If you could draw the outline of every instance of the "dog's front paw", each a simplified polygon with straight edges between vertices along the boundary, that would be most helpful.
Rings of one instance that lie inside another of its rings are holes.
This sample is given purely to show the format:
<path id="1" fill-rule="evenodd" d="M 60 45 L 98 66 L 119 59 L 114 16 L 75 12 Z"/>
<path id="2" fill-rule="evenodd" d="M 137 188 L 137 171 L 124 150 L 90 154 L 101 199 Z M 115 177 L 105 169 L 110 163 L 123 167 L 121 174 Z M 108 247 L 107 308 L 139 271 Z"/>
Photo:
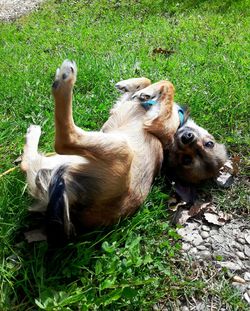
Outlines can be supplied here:
<path id="1" fill-rule="evenodd" d="M 134 92 L 142 89 L 146 87 L 151 84 L 151 81 L 148 79 L 143 77 L 141 78 L 133 78 L 125 80 L 123 80 L 117 83 L 115 86 L 121 93 L 132 92 Z"/>
<path id="2" fill-rule="evenodd" d="M 61 66 L 61 67 L 56 70 L 55 80 L 52 86 L 53 89 L 56 90 L 60 88 L 62 86 L 67 86 L 65 85 L 73 86 L 76 80 L 77 72 L 77 67 L 75 62 L 74 61 L 64 60 L 64 61 Z"/>

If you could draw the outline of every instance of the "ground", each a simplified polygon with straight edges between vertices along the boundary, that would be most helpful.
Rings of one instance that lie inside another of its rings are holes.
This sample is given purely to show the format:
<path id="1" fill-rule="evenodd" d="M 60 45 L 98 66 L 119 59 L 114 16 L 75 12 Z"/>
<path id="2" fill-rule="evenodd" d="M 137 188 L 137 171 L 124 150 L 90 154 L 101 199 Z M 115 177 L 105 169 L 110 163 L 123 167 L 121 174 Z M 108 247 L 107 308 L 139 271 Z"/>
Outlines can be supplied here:
<path id="1" fill-rule="evenodd" d="M 8 21 L 13 20 L 37 8 L 38 8 L 39 3 L 40 4 L 45 0 L 0 0 L 0 20 L 3 20 Z"/>
<path id="2" fill-rule="evenodd" d="M 24 232 L 32 225 L 26 208 L 32 203 L 27 194 L 25 180 L 18 169 L 0 177 L 0 239 L 1 243 L 0 310 L 33 310 L 37 308 L 47 310 L 148 310 L 248 310 L 249 282 L 248 268 L 249 264 L 249 161 L 249 100 L 247 66 L 249 62 L 249 1 L 167 1 L 80 1 L 56 0 L 46 1 L 31 14 L 16 19 L 18 7 L 28 8 L 28 3 L 34 5 L 37 1 L 24 1 L 22 6 L 20 1 L 8 1 L 14 9 L 13 18 L 6 10 L 7 1 L 0 0 L 0 16 L 6 15 L 5 21 L 1 23 L 0 70 L 5 75 L 0 75 L 1 120 L 0 125 L 0 174 L 13 167 L 13 161 L 22 153 L 23 137 L 30 123 L 40 124 L 43 130 L 41 149 L 45 152 L 53 151 L 53 109 L 50 87 L 55 70 L 65 58 L 75 59 L 80 70 L 74 100 L 76 122 L 86 129 L 97 130 L 105 120 L 112 103 L 117 96 L 113 86 L 116 81 L 134 76 L 146 76 L 155 81 L 167 77 L 175 84 L 177 101 L 190 107 L 194 119 L 227 145 L 230 156 L 237 156 L 240 160 L 240 169 L 231 188 L 221 189 L 212 183 L 201 187 L 205 197 L 220 210 L 233 215 L 233 220 L 221 227 L 213 226 L 198 219 L 190 220 L 188 224 L 178 229 L 183 238 L 179 236 L 169 221 L 168 201 L 170 192 L 162 184 L 161 180 L 157 181 L 146 203 L 135 216 L 104 232 L 98 232 L 82 237 L 79 241 L 53 253 L 48 252 L 46 243 L 42 242 L 28 245 L 24 238 Z"/>

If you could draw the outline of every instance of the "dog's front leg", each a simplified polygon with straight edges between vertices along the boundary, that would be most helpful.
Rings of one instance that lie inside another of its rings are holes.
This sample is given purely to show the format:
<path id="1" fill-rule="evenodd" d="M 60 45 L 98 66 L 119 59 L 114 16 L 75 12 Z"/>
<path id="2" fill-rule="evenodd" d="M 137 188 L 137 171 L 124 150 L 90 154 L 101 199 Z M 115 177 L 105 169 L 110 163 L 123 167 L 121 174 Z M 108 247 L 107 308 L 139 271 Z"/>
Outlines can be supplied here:
<path id="1" fill-rule="evenodd" d="M 87 132 L 81 129 L 74 124 L 72 109 L 72 99 L 73 87 L 76 80 L 76 75 L 77 69 L 75 63 L 65 60 L 60 69 L 57 69 L 55 81 L 53 84 L 52 90 L 55 101 L 55 125 L 56 129 L 55 142 L 55 149 L 57 153 L 62 154 L 86 156 L 88 157 L 101 159 L 106 162 L 122 159 L 126 163 L 131 161 L 132 151 L 128 144 L 125 136 L 120 135 L 113 133 L 91 132 Z"/>
<path id="2" fill-rule="evenodd" d="M 56 76 L 52 88 L 52 92 L 54 97 L 55 103 L 55 149 L 59 149 L 62 147 L 62 143 L 66 145 L 72 141 L 76 140 L 78 135 L 82 135 L 83 131 L 74 124 L 72 109 L 72 103 L 73 87 L 76 81 L 77 69 L 75 62 L 72 62 L 66 59 L 62 64 L 60 69 L 58 68 L 56 72 Z"/>

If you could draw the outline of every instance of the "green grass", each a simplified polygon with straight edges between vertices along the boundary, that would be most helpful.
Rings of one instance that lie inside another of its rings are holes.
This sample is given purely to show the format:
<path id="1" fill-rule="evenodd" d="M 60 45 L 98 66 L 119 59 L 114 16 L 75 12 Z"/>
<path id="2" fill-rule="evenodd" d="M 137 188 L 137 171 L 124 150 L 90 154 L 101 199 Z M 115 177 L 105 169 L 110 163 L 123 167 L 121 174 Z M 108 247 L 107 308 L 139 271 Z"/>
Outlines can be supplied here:
<path id="1" fill-rule="evenodd" d="M 222 142 L 226 143 L 230 153 L 239 155 L 241 159 L 241 173 L 238 186 L 228 191 L 213 189 L 213 193 L 221 208 L 237 211 L 238 207 L 248 214 L 247 201 L 247 186 L 244 182 L 248 164 L 249 136 L 249 53 L 250 1 L 207 1 L 203 0 L 169 1 L 150 0 L 132 1 L 71 1 L 55 0 L 46 2 L 40 10 L 11 23 L 0 23 L 0 117 L 0 173 L 13 166 L 12 162 L 22 153 L 23 138 L 29 123 L 41 124 L 44 134 L 41 140 L 41 150 L 48 152 L 53 151 L 53 103 L 50 90 L 55 70 L 65 58 L 74 59 L 79 67 L 78 81 L 75 88 L 74 113 L 77 124 L 86 129 L 99 129 L 108 116 L 108 111 L 117 96 L 114 85 L 117 81 L 135 76 L 146 76 L 155 81 L 168 77 L 176 87 L 176 100 L 189 106 L 196 121 L 210 131 Z M 18 170 L 0 178 L 0 310 L 7 310 L 113 310 L 147 310 L 156 302 L 163 299 L 170 310 L 177 310 L 176 301 L 186 297 L 204 295 L 207 291 L 206 284 L 184 269 L 178 258 L 179 245 L 174 242 L 177 238 L 173 229 L 169 226 L 165 209 L 166 199 L 159 185 L 154 187 L 152 193 L 140 211 L 133 218 L 126 220 L 108 231 L 95 233 L 53 254 L 48 254 L 45 242 L 29 245 L 23 241 L 23 235 L 29 224 L 26 208 L 32 203 L 27 194 L 24 178 Z M 223 291 L 216 293 L 235 310 L 247 310 L 246 304 L 225 285 Z M 153 49 L 158 47 L 175 50 L 169 57 L 153 54 Z"/>

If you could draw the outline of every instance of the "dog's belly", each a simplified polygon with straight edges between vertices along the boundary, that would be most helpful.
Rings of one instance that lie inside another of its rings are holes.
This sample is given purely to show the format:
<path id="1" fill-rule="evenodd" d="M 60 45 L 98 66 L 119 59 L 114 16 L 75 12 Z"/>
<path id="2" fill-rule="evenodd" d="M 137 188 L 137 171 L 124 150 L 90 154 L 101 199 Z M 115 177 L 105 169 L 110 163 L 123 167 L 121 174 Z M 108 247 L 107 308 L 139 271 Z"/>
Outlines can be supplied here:
<path id="1" fill-rule="evenodd" d="M 140 141 L 134 138 L 129 141 L 131 147 L 134 152 L 133 160 L 127 172 L 128 180 L 127 186 L 123 189 L 125 182 L 122 180 L 125 176 L 123 171 L 120 182 L 118 177 L 114 183 L 111 176 L 106 179 L 111 187 L 106 188 L 107 184 L 99 189 L 99 196 L 96 192 L 90 205 L 84 205 L 81 209 L 72 210 L 73 221 L 79 224 L 82 229 L 88 231 L 98 227 L 111 225 L 117 223 L 120 219 L 133 214 L 145 200 L 150 190 L 154 178 L 159 172 L 163 157 L 163 153 L 162 146 L 159 140 L 150 134 L 147 134 L 148 136 L 143 135 Z M 91 191 L 88 191 L 88 195 L 91 196 Z M 107 188 L 110 192 L 107 196 Z"/>

